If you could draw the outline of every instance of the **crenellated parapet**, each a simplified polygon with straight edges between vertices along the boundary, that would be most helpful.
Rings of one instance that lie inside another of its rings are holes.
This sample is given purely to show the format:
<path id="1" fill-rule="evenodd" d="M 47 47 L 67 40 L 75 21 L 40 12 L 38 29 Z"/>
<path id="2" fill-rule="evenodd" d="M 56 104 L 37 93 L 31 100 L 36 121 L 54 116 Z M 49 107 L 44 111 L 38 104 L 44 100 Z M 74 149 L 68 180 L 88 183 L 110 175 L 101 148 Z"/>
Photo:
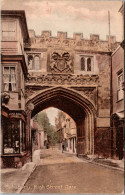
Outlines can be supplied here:
<path id="1" fill-rule="evenodd" d="M 61 48 L 71 50 L 79 50 L 92 51 L 109 52 L 109 48 L 111 52 L 112 51 L 120 44 L 116 41 L 116 37 L 114 36 L 110 36 L 110 49 L 109 46 L 109 36 L 106 36 L 106 40 L 101 40 L 98 34 L 90 34 L 90 39 L 86 39 L 83 37 L 83 33 L 74 33 L 72 38 L 70 38 L 68 37 L 66 32 L 57 32 L 57 36 L 55 37 L 53 37 L 51 31 L 43 31 L 42 30 L 41 35 L 38 36 L 36 35 L 34 30 L 29 30 L 29 33 L 31 41 L 31 48 L 53 48 Z"/>

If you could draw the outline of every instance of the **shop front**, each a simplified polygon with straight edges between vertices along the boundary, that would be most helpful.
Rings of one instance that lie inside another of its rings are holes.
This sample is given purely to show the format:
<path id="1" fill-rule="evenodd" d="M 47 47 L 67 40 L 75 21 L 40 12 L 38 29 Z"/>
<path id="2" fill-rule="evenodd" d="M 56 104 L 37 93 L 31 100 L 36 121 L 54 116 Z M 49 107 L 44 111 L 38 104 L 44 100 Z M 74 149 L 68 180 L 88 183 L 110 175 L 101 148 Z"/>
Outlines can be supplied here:
<path id="1" fill-rule="evenodd" d="M 27 156 L 26 143 L 26 117 L 25 113 L 21 112 L 17 111 L 19 112 L 10 112 L 8 113 L 8 117 L 2 116 L 2 156 L 1 154 L 2 160 L 2 166 L 3 168 L 8 167 L 16 167 L 14 168 L 20 167 L 23 165 L 26 160 Z"/>

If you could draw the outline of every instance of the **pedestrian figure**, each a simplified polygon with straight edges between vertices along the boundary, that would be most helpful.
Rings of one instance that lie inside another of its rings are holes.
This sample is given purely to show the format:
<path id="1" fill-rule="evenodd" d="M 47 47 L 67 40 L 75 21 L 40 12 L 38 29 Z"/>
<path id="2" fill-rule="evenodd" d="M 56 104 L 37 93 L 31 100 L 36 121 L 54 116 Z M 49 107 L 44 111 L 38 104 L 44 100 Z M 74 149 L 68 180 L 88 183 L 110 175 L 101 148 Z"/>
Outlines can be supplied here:
<path id="1" fill-rule="evenodd" d="M 49 143 L 47 141 L 46 146 L 46 148 L 49 149 Z"/>
<path id="2" fill-rule="evenodd" d="M 62 154 L 65 148 L 65 146 L 63 142 L 62 145 Z"/>

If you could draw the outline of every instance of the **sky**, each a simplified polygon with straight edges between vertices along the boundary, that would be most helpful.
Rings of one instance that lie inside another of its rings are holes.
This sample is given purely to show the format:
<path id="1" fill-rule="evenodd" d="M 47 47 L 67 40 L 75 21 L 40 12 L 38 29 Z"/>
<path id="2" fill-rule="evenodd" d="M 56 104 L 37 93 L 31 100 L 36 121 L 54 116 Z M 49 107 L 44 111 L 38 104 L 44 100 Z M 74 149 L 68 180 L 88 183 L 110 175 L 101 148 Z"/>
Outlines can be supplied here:
<path id="1" fill-rule="evenodd" d="M 52 31 L 52 36 L 56 36 L 58 31 L 68 32 L 68 37 L 73 37 L 73 33 L 76 32 L 83 33 L 83 37 L 89 39 L 90 34 L 100 34 L 100 39 L 105 40 L 107 35 L 109 31 L 108 24 L 108 9 L 110 12 L 111 34 L 116 35 L 117 41 L 122 41 L 122 16 L 118 11 L 122 4 L 122 0 L 117 1 L 113 0 L 105 1 L 99 0 L 95 1 L 89 0 L 48 0 L 49 1 L 43 0 L 1 0 L 1 8 L 11 10 L 25 10 L 27 20 L 28 28 L 30 29 L 34 29 L 37 35 L 41 35 L 41 31 L 48 30 Z"/>
<path id="2" fill-rule="evenodd" d="M 79 33 L 83 33 L 83 37 L 89 39 L 91 34 L 99 34 L 101 40 L 106 40 L 106 34 L 107 36 L 109 31 L 108 18 L 108 10 L 110 13 L 110 23 L 111 35 L 115 35 L 117 41 L 121 41 L 122 39 L 123 28 L 122 23 L 122 15 L 118 12 L 122 4 L 121 0 L 118 1 L 112 0 L 105 1 L 99 0 L 60 0 L 7 0 L 1 0 L 1 8 L 5 10 L 25 10 L 27 21 L 28 29 L 34 29 L 36 34 L 37 35 L 41 35 L 42 30 L 49 30 L 52 32 L 52 36 L 56 36 L 58 31 L 68 32 L 68 37 L 73 37 L 73 33 L 77 32 Z M 55 123 L 55 118 L 57 115 L 58 110 L 55 108 L 47 108 L 46 112 L 53 126 Z"/>
<path id="3" fill-rule="evenodd" d="M 49 119 L 51 124 L 55 126 L 55 118 L 57 115 L 59 110 L 53 107 L 49 107 L 51 108 L 48 108 L 44 110 L 46 113 Z"/>

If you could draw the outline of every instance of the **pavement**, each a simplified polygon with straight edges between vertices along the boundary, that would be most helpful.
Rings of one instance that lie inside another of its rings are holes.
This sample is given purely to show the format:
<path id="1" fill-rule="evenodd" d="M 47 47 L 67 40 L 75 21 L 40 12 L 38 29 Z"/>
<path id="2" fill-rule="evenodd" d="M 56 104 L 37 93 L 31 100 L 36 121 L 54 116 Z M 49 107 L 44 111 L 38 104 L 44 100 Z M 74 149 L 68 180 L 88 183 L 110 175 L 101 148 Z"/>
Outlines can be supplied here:
<path id="1" fill-rule="evenodd" d="M 100 158 L 96 156 L 92 155 L 87 155 L 89 156 L 84 156 L 78 157 L 85 162 L 91 163 L 94 164 L 105 167 L 110 169 L 114 169 L 117 170 L 125 172 L 124 171 L 124 159 L 120 160 L 116 160 L 108 158 L 104 159 L 106 158 Z M 72 153 L 67 152 L 69 151 L 64 151 L 64 153 L 69 154 L 76 156 L 76 154 Z"/>
<path id="2" fill-rule="evenodd" d="M 119 170 L 124 172 L 124 159 L 122 160 L 106 159 L 101 158 L 95 158 L 97 159 L 93 159 L 92 162 L 92 163 L 97 164 L 101 166 L 104 166 L 112 169 Z"/>
<path id="3" fill-rule="evenodd" d="M 36 150 L 35 152 L 34 150 L 33 156 L 32 158 L 33 162 L 26 163 L 22 168 L 14 169 L 16 168 L 9 168 L 1 169 L 1 186 L 0 193 L 20 193 L 26 182 L 32 173 L 39 164 L 40 160 L 40 156 L 41 150 Z"/>
<path id="4" fill-rule="evenodd" d="M 65 152 L 63 153 L 59 150 L 49 148 L 51 149 L 37 150 L 33 153 L 33 162 L 27 163 L 21 168 L 17 169 L 5 168 L 7 169 L 1 169 L 1 193 L 18 193 L 23 192 L 23 188 L 30 178 L 31 175 L 33 174 L 37 167 L 41 167 L 45 165 L 51 165 L 58 164 L 65 165 L 63 164 L 81 163 L 85 164 L 84 163 L 88 164 L 89 163 L 94 164 L 98 166 L 102 166 L 109 169 L 115 169 L 121 172 L 125 171 L 124 170 L 124 161 L 115 160 L 107 159 L 101 159 L 86 157 L 88 158 L 77 158 L 76 155 Z"/>
<path id="5" fill-rule="evenodd" d="M 24 186 L 24 185 L 28 179 L 29 177 L 36 167 L 36 164 L 32 162 L 28 162 L 30 163 L 26 163 L 22 168 L 16 169 L 9 168 L 3 169 L 1 169 L 1 193 L 20 193 L 20 192 Z"/>

